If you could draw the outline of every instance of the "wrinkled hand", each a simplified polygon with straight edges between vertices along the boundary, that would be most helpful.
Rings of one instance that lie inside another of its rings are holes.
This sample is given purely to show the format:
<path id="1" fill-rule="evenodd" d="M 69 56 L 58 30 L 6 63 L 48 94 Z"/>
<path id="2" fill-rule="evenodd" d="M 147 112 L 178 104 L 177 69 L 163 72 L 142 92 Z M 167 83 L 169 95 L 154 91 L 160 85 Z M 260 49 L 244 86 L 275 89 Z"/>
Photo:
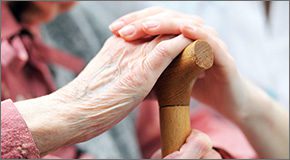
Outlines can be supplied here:
<path id="1" fill-rule="evenodd" d="M 192 96 L 198 100 L 215 108 L 222 113 L 230 117 L 240 110 L 247 97 L 246 95 L 246 91 L 243 90 L 242 79 L 236 69 L 236 67 L 233 59 L 229 53 L 225 44 L 218 38 L 217 33 L 212 27 L 205 25 L 201 18 L 180 13 L 166 9 L 154 7 L 131 13 L 118 19 L 110 25 L 110 29 L 115 35 L 119 36 L 128 41 L 131 41 L 142 38 L 162 34 L 181 34 L 190 39 L 201 39 L 207 41 L 213 49 L 215 58 L 213 67 L 206 71 L 202 78 L 197 80 L 193 88 Z M 129 35 L 125 33 L 131 33 Z"/>
<path id="2" fill-rule="evenodd" d="M 94 57 L 81 73 L 71 82 L 62 88 L 49 95 L 19 102 L 16 105 L 19 111 L 22 115 L 40 151 L 42 156 L 60 147 L 84 141 L 92 138 L 111 128 L 122 119 L 143 100 L 152 88 L 160 75 L 170 63 L 191 41 L 180 34 L 179 36 L 159 36 L 154 38 L 138 40 L 130 43 L 119 37 L 113 36 L 108 39 L 96 57 Z"/>
<path id="3" fill-rule="evenodd" d="M 181 35 L 176 37 L 170 36 L 159 36 L 150 41 L 142 40 L 129 43 L 118 37 L 114 36 L 109 39 L 98 54 L 80 74 L 77 78 L 68 85 L 59 91 L 58 95 L 67 101 L 71 101 L 74 105 L 73 109 L 81 116 L 74 116 L 80 118 L 73 121 L 81 121 L 83 122 L 76 126 L 82 133 L 83 137 L 82 141 L 97 135 L 108 129 L 118 122 L 123 118 L 145 98 L 152 88 L 160 75 L 163 71 L 170 63 L 191 41 Z M 84 125 L 83 123 L 90 124 L 91 127 L 96 126 L 93 130 L 88 130 L 88 125 Z"/>
<path id="4" fill-rule="evenodd" d="M 94 137 L 109 129 L 123 118 L 135 107 L 140 103 L 151 90 L 160 75 L 170 63 L 187 45 L 191 43 L 190 39 L 186 38 L 182 35 L 177 36 L 159 36 L 153 39 L 148 40 L 144 39 L 132 42 L 127 42 L 121 38 L 114 36 L 109 39 L 98 54 L 72 82 L 50 95 L 17 103 L 17 106 L 31 132 L 41 154 L 44 155 L 60 147 L 84 141 Z M 211 149 L 211 145 L 208 139 L 194 131 L 191 136 L 187 139 L 187 143 L 182 147 L 180 151 L 173 153 L 166 158 L 184 158 L 205 157 L 212 154 L 216 155 Z M 37 110 L 34 109 L 38 106 Z"/>
<path id="5" fill-rule="evenodd" d="M 205 134 L 197 130 L 192 130 L 192 131 L 188 138 L 187 139 L 185 144 L 181 147 L 179 151 L 176 151 L 163 158 L 165 159 L 221 159 L 221 155 L 216 151 L 212 148 L 212 143 L 209 137 Z M 161 151 L 160 149 L 154 153 L 151 158 L 155 159 L 159 159 L 163 157 L 161 155 Z"/>

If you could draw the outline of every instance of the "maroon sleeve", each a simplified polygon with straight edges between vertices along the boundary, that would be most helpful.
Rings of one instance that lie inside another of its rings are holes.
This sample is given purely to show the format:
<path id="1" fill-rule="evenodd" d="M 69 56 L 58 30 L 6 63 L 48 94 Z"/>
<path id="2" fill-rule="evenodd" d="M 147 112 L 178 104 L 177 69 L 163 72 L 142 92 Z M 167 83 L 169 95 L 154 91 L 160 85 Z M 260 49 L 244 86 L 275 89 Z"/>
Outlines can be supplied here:
<path id="1" fill-rule="evenodd" d="M 10 99 L 1 102 L 1 158 L 40 158 L 39 150 L 38 150 L 36 145 L 28 128 L 25 122 L 16 108 L 12 101 Z"/>

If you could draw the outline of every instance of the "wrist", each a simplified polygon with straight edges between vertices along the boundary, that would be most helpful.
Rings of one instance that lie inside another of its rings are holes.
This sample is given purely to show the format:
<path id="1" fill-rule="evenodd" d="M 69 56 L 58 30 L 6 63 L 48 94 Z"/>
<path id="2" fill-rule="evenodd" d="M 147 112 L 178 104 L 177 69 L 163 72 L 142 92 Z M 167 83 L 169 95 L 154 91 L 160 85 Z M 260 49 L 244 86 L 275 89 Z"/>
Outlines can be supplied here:
<path id="1" fill-rule="evenodd" d="M 15 103 L 18 110 L 22 116 L 27 125 L 29 130 L 31 133 L 35 143 L 40 152 L 41 156 L 45 155 L 50 152 L 57 149 L 62 146 L 66 145 L 66 143 L 70 141 L 69 137 L 73 137 L 67 134 L 73 134 L 73 133 L 68 125 L 71 121 L 67 115 L 72 115 L 68 109 L 67 104 L 63 103 L 63 101 L 59 101 L 60 97 L 56 98 L 54 94 L 49 94 L 51 95 L 43 96 L 38 98 L 21 101 Z"/>
<path id="2" fill-rule="evenodd" d="M 235 122 L 236 124 L 240 125 L 240 126 L 245 124 L 243 123 L 247 123 L 252 120 L 263 120 L 266 114 L 273 111 L 274 101 L 264 92 L 259 88 L 247 80 L 243 78 L 241 78 L 240 92 L 238 97 L 236 98 L 238 99 L 235 110 L 232 115 L 231 120 Z M 267 108 L 264 107 L 267 106 Z"/>
<path id="3" fill-rule="evenodd" d="M 223 86 L 222 90 L 218 90 L 216 94 L 218 98 L 217 100 L 216 98 L 216 102 L 214 105 L 218 112 L 220 113 L 229 119 L 233 121 L 236 121 L 236 119 L 244 114 L 245 111 L 248 111 L 248 106 L 251 102 L 251 98 L 249 94 L 248 86 L 247 82 L 240 74 L 237 70 L 232 69 L 231 72 L 229 71 L 224 82 L 219 85 Z M 223 95 L 221 96 L 218 95 Z"/>
<path id="4" fill-rule="evenodd" d="M 238 125 L 240 129 L 241 129 L 260 157 L 276 158 L 279 157 L 289 157 L 289 113 L 285 110 L 276 102 L 264 92 L 259 88 L 248 82 L 247 85 L 248 98 L 247 105 L 243 106 L 239 111 L 235 113 L 235 117 L 231 119 Z M 271 140 L 268 138 L 271 137 Z"/>

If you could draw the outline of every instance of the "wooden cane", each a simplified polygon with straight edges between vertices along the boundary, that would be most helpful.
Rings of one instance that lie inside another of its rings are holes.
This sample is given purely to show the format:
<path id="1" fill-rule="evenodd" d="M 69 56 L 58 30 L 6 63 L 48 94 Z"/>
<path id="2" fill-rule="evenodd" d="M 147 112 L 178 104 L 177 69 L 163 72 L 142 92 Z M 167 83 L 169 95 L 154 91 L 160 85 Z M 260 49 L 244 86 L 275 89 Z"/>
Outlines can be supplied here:
<path id="1" fill-rule="evenodd" d="M 162 155 L 164 157 L 169 154 L 180 149 L 181 145 L 185 143 L 186 139 L 191 132 L 190 119 L 190 109 L 189 104 L 193 85 L 198 75 L 213 65 L 213 55 L 212 50 L 208 43 L 204 41 L 200 40 L 196 40 L 184 49 L 184 51 L 176 57 L 159 78 L 155 86 L 155 90 L 157 98 L 159 103 L 160 109 L 160 123 L 161 133 Z"/>

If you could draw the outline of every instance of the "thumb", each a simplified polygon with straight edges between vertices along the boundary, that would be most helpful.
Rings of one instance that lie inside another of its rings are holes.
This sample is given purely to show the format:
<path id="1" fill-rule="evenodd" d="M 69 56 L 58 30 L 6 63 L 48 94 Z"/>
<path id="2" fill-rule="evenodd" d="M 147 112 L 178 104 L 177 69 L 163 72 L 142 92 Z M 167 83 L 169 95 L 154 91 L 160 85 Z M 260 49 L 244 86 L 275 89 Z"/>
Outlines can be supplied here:
<path id="1" fill-rule="evenodd" d="M 161 159 L 162 158 L 161 149 L 158 149 L 151 157 L 151 159 Z"/>
<path id="2" fill-rule="evenodd" d="M 212 143 L 209 137 L 205 134 L 199 131 L 195 130 L 193 130 L 189 137 L 187 139 L 185 144 L 181 147 L 179 151 L 176 151 L 163 158 L 166 159 L 197 159 L 201 158 L 212 149 Z"/>
<path id="3" fill-rule="evenodd" d="M 176 56 L 180 53 L 181 53 L 184 48 L 192 42 L 190 39 L 186 38 L 182 35 L 178 35 L 180 36 L 174 37 L 174 38 L 162 41 L 158 44 L 155 47 L 147 56 L 145 60 L 145 64 L 146 64 L 148 69 L 154 73 L 156 80 Z"/>

